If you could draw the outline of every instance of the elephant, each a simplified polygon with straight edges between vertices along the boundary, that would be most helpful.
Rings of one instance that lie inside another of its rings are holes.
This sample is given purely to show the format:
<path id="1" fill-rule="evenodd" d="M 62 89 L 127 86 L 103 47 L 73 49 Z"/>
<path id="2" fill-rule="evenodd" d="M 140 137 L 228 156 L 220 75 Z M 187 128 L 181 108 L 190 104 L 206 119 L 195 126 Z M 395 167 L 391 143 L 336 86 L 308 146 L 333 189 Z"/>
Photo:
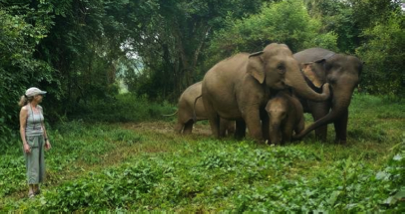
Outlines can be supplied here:
<path id="1" fill-rule="evenodd" d="M 175 127 L 175 132 L 181 134 L 181 133 L 186 134 L 192 134 L 193 125 L 196 121 L 207 120 L 207 115 L 203 103 L 202 98 L 196 98 L 201 95 L 201 88 L 202 82 L 197 82 L 186 89 L 182 94 L 179 99 L 178 104 L 178 110 L 174 114 L 165 116 L 172 116 L 177 114 L 177 123 Z M 229 120 L 221 119 L 221 128 L 224 136 L 227 131 L 228 135 L 233 134 L 235 131 L 235 123 Z"/>
<path id="2" fill-rule="evenodd" d="M 264 136 L 267 137 L 268 125 L 267 115 L 265 111 L 265 106 L 271 95 L 271 90 L 281 90 L 290 86 L 295 89 L 305 98 L 316 101 L 323 101 L 329 98 L 329 88 L 328 84 L 324 84 L 322 93 L 317 93 L 309 87 L 300 71 L 299 65 L 288 46 L 284 44 L 273 43 L 264 47 L 264 50 L 253 54 L 244 53 L 240 53 L 221 61 L 212 67 L 205 75 L 202 82 L 202 94 L 204 106 L 209 120 L 212 133 L 215 137 L 221 137 L 219 126 L 220 118 L 231 120 L 236 120 L 236 128 L 235 137 L 240 138 L 245 136 L 246 126 L 251 137 L 259 143 L 263 143 Z"/>
<path id="3" fill-rule="evenodd" d="M 305 112 L 311 113 L 315 122 L 294 137 L 294 139 L 301 139 L 310 132 L 315 129 L 316 137 L 325 141 L 327 136 L 327 124 L 334 122 L 336 135 L 335 142 L 346 143 L 347 137 L 347 128 L 349 111 L 348 110 L 354 90 L 358 84 L 363 65 L 362 61 L 356 57 L 344 54 L 340 54 L 321 48 L 310 48 L 294 54 L 294 58 L 300 62 L 303 68 L 303 73 L 305 74 L 307 83 L 311 86 L 312 89 L 319 92 L 319 88 L 322 84 L 329 83 L 331 88 L 331 95 L 330 99 L 323 102 L 313 102 L 299 95 L 298 96 L 303 106 Z"/>
<path id="4" fill-rule="evenodd" d="M 296 134 L 297 134 L 304 130 L 305 124 L 304 117 L 303 108 L 299 100 L 295 97 L 291 95 L 291 92 L 284 90 L 277 93 L 275 97 L 269 100 L 267 104 L 265 109 L 268 114 L 269 120 L 269 137 L 270 143 L 275 144 L 281 144 L 285 142 L 291 142 L 294 130 Z"/>

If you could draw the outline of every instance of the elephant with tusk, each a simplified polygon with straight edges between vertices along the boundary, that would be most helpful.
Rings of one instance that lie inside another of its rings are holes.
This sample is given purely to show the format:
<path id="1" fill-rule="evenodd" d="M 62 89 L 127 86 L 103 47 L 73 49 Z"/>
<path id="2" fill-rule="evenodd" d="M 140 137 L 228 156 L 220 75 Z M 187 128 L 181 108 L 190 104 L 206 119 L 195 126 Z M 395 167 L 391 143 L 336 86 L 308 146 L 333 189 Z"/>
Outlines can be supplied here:
<path id="1" fill-rule="evenodd" d="M 296 92 L 304 108 L 304 111 L 312 114 L 315 122 L 293 138 L 300 139 L 315 129 L 316 136 L 322 140 L 326 140 L 327 132 L 327 124 L 334 123 L 336 135 L 336 141 L 342 143 L 346 143 L 347 135 L 347 128 L 349 111 L 348 110 L 354 90 L 358 84 L 363 64 L 361 60 L 356 57 L 343 54 L 338 54 L 328 50 L 320 48 L 310 48 L 294 54 L 294 58 L 298 60 L 304 68 L 303 73 L 307 77 L 306 80 L 313 90 L 320 91 L 319 87 L 323 84 L 329 83 L 331 88 L 331 98 L 323 102 L 314 102 L 305 98 L 297 91 Z"/>

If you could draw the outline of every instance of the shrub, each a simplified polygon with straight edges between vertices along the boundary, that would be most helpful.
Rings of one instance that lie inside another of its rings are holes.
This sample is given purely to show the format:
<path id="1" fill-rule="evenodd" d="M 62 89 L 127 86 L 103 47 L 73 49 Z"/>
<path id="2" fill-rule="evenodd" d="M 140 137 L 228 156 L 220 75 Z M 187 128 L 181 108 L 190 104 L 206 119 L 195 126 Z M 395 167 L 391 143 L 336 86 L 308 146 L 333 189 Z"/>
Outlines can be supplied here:
<path id="1" fill-rule="evenodd" d="M 231 19 L 227 20 L 227 28 L 216 33 L 209 48 L 209 52 L 213 54 L 214 61 L 231 55 L 238 52 L 254 52 L 262 50 L 267 45 L 273 42 L 286 43 L 293 52 L 297 52 L 303 49 L 315 46 L 336 50 L 337 34 L 330 32 L 325 34 L 321 33 L 321 24 L 318 19 L 310 17 L 302 1 L 293 0 L 295 1 L 283 1 L 265 6 L 259 14 L 252 15 L 242 20 L 235 20 Z"/>
<path id="2" fill-rule="evenodd" d="M 136 95 L 129 93 L 121 94 L 107 100 L 94 99 L 86 103 L 83 102 L 79 104 L 78 111 L 72 115 L 72 119 L 81 119 L 85 121 L 96 122 L 137 122 L 149 120 L 168 120 L 168 118 L 163 117 L 163 114 L 173 112 L 173 107 L 166 101 L 161 104 L 148 101 L 146 96 L 137 97 Z"/>
<path id="3" fill-rule="evenodd" d="M 368 42 L 364 44 L 356 50 L 356 52 L 366 64 L 362 76 L 361 86 L 367 91 L 374 94 L 396 96 L 403 98 L 405 95 L 405 77 L 403 60 L 405 59 L 405 34 L 404 30 L 405 26 L 405 16 L 399 12 L 393 12 L 388 20 L 384 20 L 379 22 L 374 26 L 367 29 L 363 32 L 363 36 L 367 38 Z"/>

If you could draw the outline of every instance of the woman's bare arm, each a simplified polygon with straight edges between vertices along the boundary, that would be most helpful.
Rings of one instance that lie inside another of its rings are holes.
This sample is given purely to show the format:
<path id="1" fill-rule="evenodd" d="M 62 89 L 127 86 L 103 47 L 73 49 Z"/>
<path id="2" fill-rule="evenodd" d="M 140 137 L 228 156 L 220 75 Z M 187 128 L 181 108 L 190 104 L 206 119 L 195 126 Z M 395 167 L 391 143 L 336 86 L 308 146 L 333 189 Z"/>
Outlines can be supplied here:
<path id="1" fill-rule="evenodd" d="M 26 107 L 22 107 L 20 111 L 19 122 L 20 120 L 20 135 L 23 143 L 24 149 L 25 152 L 28 153 L 30 152 L 30 148 L 27 142 L 26 137 L 26 125 L 27 121 L 28 111 Z"/>

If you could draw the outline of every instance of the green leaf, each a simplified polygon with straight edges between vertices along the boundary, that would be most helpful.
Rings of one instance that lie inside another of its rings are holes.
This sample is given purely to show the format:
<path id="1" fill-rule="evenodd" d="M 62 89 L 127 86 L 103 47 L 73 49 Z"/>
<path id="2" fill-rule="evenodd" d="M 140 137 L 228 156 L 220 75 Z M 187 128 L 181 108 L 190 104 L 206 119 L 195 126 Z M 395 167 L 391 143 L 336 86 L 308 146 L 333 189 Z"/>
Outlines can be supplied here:
<path id="1" fill-rule="evenodd" d="M 331 195 L 328 201 L 327 201 L 330 205 L 334 205 L 339 196 L 341 192 L 342 191 L 334 191 Z"/>
<path id="2" fill-rule="evenodd" d="M 378 180 L 385 180 L 389 178 L 390 174 L 384 171 L 381 171 L 377 173 L 376 178 Z"/>
<path id="3" fill-rule="evenodd" d="M 393 159 L 393 160 L 397 161 L 401 161 L 402 159 L 403 158 L 401 154 L 398 154 L 394 156 Z"/>

